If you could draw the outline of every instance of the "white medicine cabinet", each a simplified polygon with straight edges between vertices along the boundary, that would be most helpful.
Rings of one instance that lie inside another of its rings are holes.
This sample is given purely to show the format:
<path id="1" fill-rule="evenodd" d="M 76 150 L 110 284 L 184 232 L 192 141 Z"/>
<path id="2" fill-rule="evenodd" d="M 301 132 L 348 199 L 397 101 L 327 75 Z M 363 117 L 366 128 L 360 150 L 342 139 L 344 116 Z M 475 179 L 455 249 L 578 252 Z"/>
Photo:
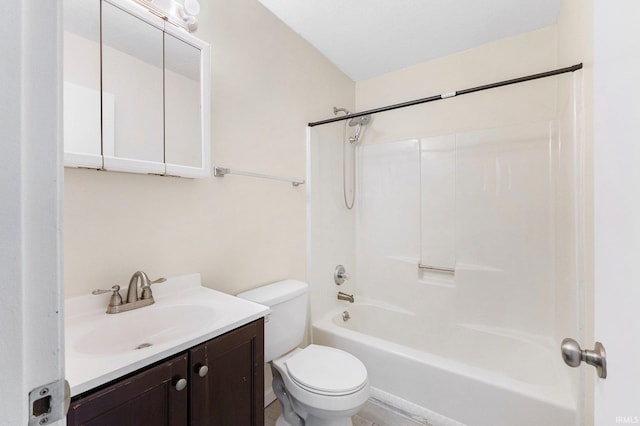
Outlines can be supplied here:
<path id="1" fill-rule="evenodd" d="M 64 136 L 65 166 L 91 168 L 127 172 L 193 177 L 210 177 L 210 46 L 129 0 L 64 0 Z"/>

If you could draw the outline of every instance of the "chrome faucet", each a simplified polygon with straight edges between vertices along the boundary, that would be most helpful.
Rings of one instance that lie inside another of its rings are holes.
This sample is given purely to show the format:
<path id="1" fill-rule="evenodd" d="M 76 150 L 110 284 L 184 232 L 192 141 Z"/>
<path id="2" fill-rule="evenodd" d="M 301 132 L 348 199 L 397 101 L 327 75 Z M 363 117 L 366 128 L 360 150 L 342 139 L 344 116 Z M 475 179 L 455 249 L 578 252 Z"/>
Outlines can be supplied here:
<path id="1" fill-rule="evenodd" d="M 120 286 L 116 285 L 109 290 L 96 289 L 91 293 L 95 295 L 109 292 L 113 292 L 106 310 L 106 314 L 113 314 L 128 311 L 150 305 L 155 303 L 151 289 L 151 284 L 161 283 L 167 280 L 165 278 L 161 278 L 151 281 L 144 271 L 136 271 L 130 280 L 125 303 L 119 293 Z M 140 293 L 138 290 L 140 287 Z"/>
<path id="2" fill-rule="evenodd" d="M 348 294 L 341 291 L 339 291 L 337 296 L 338 300 L 342 300 L 347 301 L 351 303 L 354 303 L 354 297 L 352 294 Z"/>

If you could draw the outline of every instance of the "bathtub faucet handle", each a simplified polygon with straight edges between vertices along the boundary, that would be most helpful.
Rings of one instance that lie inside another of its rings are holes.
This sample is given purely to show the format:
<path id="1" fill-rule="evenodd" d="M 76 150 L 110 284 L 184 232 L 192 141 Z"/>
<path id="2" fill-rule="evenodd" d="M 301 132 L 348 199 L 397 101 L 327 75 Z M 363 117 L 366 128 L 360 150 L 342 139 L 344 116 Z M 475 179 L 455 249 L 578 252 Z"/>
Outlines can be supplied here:
<path id="1" fill-rule="evenodd" d="M 339 265 L 335 268 L 334 275 L 334 280 L 336 284 L 336 285 L 340 285 L 344 283 L 347 280 L 351 278 L 349 274 L 346 273 L 346 270 L 343 265 Z"/>

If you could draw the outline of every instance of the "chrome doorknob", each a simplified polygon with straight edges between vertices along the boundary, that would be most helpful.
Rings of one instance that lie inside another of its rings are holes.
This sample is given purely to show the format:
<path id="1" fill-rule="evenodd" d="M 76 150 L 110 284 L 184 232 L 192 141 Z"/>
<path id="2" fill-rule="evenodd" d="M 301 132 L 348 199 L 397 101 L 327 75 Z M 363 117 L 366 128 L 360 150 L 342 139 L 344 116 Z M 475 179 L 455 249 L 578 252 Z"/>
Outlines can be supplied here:
<path id="1" fill-rule="evenodd" d="M 561 347 L 562 356 L 565 363 L 571 367 L 577 367 L 581 364 L 582 360 L 582 351 L 580 345 L 573 339 L 569 338 L 565 338 L 562 342 Z"/>
<path id="2" fill-rule="evenodd" d="M 571 367 L 578 367 L 583 361 L 595 367 L 599 378 L 606 378 L 607 374 L 606 365 L 606 353 L 604 347 L 600 342 L 596 342 L 595 345 L 594 350 L 582 350 L 578 342 L 570 338 L 564 338 L 561 344 L 561 351 L 564 362 Z"/>

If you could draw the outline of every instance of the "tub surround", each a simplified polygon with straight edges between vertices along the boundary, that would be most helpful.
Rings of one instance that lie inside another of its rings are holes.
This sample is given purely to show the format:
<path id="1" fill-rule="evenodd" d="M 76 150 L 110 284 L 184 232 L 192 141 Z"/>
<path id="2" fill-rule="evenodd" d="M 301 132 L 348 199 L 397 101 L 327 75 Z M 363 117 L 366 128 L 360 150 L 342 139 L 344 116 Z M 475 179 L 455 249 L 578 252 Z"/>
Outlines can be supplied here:
<path id="1" fill-rule="evenodd" d="M 71 396 L 75 396 L 216 337 L 269 314 L 268 307 L 203 287 L 199 273 L 171 278 L 153 287 L 155 301 L 153 305 L 133 311 L 110 315 L 105 313 L 110 295 L 90 295 L 74 297 L 65 301 L 66 315 L 65 321 L 66 367 L 66 377 L 71 387 Z M 137 330 L 152 330 L 153 326 L 144 320 L 155 317 L 175 319 L 175 325 L 168 324 L 167 328 L 153 334 L 136 336 Z M 110 347 L 100 344 L 101 332 L 107 340 L 116 331 L 125 342 L 130 334 L 132 343 L 141 340 L 130 348 Z M 137 345 L 151 342 L 151 346 L 136 349 Z M 193 321 L 192 326 L 184 321 Z"/>

